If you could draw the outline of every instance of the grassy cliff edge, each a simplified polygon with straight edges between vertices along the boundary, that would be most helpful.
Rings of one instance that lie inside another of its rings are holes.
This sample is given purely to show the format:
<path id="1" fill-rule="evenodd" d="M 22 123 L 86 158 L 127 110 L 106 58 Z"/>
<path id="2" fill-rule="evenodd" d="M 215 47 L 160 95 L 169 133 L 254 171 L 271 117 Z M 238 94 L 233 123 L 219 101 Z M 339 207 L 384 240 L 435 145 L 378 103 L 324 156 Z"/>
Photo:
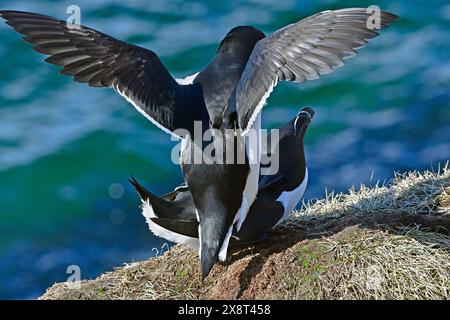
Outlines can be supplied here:
<path id="1" fill-rule="evenodd" d="M 411 172 L 398 175 L 386 185 L 365 186 L 340 194 L 328 194 L 325 198 L 304 204 L 300 211 L 294 212 L 290 220 L 272 233 L 266 241 L 256 245 L 233 249 L 227 262 L 216 265 L 208 278 L 201 284 L 198 270 L 198 259 L 195 252 L 178 245 L 158 257 L 120 267 L 93 280 L 83 280 L 78 288 L 72 288 L 63 283 L 54 284 L 40 299 L 450 299 L 450 169 L 448 165 L 436 172 Z"/>

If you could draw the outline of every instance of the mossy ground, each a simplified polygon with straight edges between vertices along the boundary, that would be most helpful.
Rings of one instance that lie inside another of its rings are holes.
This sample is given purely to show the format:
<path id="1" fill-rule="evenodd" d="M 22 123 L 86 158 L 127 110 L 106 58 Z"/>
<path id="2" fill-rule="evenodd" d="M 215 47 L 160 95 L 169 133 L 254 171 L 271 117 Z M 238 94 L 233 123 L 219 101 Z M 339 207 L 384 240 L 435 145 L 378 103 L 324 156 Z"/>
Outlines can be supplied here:
<path id="1" fill-rule="evenodd" d="M 82 281 L 79 289 L 69 289 L 65 283 L 54 284 L 40 299 L 450 299 L 450 168 L 446 166 L 438 172 L 414 172 L 398 175 L 388 185 L 363 186 L 341 194 L 329 194 L 323 199 L 304 204 L 301 210 L 293 214 L 291 219 L 272 233 L 267 240 L 256 245 L 233 249 L 227 263 L 217 264 L 203 284 L 199 279 L 197 254 L 188 249 L 178 246 L 156 258 L 118 268 L 95 279 Z"/>

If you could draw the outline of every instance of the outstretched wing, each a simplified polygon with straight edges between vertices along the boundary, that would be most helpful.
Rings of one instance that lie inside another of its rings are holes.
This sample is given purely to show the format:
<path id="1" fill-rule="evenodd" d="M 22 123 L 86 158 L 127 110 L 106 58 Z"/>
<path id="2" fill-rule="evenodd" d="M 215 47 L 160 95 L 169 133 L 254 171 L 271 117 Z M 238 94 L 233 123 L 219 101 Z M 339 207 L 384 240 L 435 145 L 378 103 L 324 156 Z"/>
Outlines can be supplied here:
<path id="1" fill-rule="evenodd" d="M 324 11 L 287 26 L 258 42 L 253 50 L 244 70 L 236 91 L 236 109 L 238 117 L 238 124 L 245 135 L 276 84 L 283 80 L 292 81 L 300 83 L 306 80 L 318 79 L 320 75 L 330 73 L 333 69 L 343 65 L 345 59 L 356 55 L 355 49 L 365 46 L 368 40 L 378 35 L 377 31 L 368 28 L 368 21 L 371 17 L 366 8 L 352 8 L 332 11 Z M 396 15 L 381 11 L 380 16 L 379 30 L 385 28 L 397 19 Z"/>
<path id="2" fill-rule="evenodd" d="M 203 101 L 200 87 L 196 85 L 180 85 L 175 81 L 154 52 L 134 45 L 129 44 L 87 27 L 69 24 L 65 21 L 38 14 L 14 11 L 0 11 L 0 15 L 18 32 L 24 36 L 24 40 L 33 45 L 34 50 L 50 56 L 44 61 L 63 67 L 61 74 L 73 76 L 74 81 L 85 83 L 93 87 L 112 87 L 138 110 L 142 114 L 160 128 L 172 135 L 175 129 L 188 127 L 195 119 L 200 118 Z"/>

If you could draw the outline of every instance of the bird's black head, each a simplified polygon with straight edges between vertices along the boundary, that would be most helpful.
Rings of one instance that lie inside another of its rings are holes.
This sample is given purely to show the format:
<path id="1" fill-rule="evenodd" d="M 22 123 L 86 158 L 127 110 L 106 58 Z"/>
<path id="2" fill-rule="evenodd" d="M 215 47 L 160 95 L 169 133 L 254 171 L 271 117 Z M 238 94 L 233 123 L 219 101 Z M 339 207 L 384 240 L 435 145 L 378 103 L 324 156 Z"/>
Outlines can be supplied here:
<path id="1" fill-rule="evenodd" d="M 292 124 L 295 136 L 302 139 L 302 142 L 308 127 L 311 122 L 314 115 L 314 111 L 312 108 L 308 107 L 304 107 L 298 114 L 295 119 L 294 119 Z"/>
<path id="2" fill-rule="evenodd" d="M 265 37 L 264 33 L 256 28 L 249 26 L 238 26 L 229 31 L 221 42 L 219 47 L 218 52 L 234 52 L 245 55 L 249 56 L 257 42 Z"/>

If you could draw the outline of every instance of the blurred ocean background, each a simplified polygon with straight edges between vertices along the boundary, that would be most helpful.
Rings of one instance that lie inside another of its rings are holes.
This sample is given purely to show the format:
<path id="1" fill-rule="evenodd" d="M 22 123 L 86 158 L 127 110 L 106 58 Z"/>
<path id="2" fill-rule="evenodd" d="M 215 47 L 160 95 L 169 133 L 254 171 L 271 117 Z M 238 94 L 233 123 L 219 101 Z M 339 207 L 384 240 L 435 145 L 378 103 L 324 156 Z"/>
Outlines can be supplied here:
<path id="1" fill-rule="evenodd" d="M 281 83 L 270 98 L 263 114 L 264 127 L 271 128 L 282 124 L 295 115 L 302 106 L 311 105 L 317 112 L 307 135 L 306 148 L 310 177 L 306 198 L 322 197 L 326 190 L 344 191 L 361 183 L 372 184 L 392 178 L 394 171 L 437 169 L 439 163 L 450 159 L 450 3 L 445 0 L 415 1 L 309 1 L 279 0 L 203 1 L 167 0 L 9 1 L 1 0 L 0 8 L 38 12 L 65 19 L 67 5 L 76 4 L 81 7 L 81 23 L 113 36 L 155 50 L 175 77 L 184 77 L 200 70 L 208 64 L 222 38 L 228 30 L 238 25 L 253 25 L 268 33 L 321 10 L 375 4 L 398 15 L 402 18 L 366 47 L 344 67 L 318 80 L 299 85 Z M 149 258 L 165 249 L 164 241 L 151 235 L 138 208 L 139 200 L 127 180 L 132 174 L 158 194 L 168 192 L 182 180 L 180 168 L 170 162 L 170 151 L 174 145 L 169 136 L 152 125 L 121 97 L 111 90 L 90 88 L 58 74 L 58 68 L 41 62 L 45 57 L 36 53 L 2 21 L 0 29 L 0 298 L 35 298 L 56 281 L 66 281 L 68 265 L 79 265 L 82 279 L 89 279 L 122 264 Z"/>

